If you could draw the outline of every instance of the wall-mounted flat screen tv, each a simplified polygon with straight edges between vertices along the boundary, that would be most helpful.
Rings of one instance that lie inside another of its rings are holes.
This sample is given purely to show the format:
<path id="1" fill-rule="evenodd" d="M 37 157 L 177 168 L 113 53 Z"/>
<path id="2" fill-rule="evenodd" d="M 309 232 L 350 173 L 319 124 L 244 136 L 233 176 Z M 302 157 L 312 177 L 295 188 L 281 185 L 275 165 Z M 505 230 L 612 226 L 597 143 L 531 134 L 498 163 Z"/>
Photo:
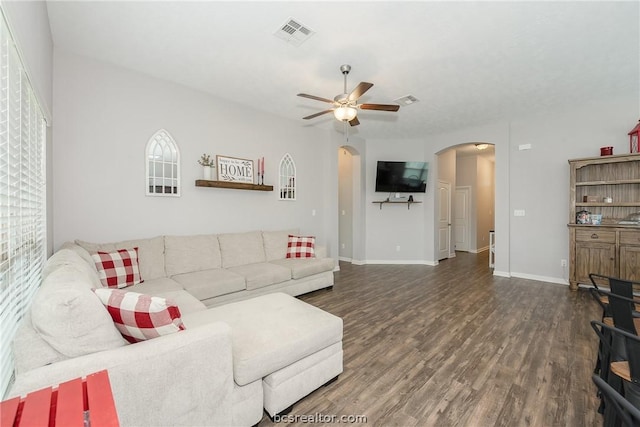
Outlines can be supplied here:
<path id="1" fill-rule="evenodd" d="M 403 193 L 409 193 L 426 192 L 426 188 L 428 169 L 428 162 L 384 161 L 377 161 L 376 184 L 375 192 L 387 192 L 392 193 L 396 192 Z"/>

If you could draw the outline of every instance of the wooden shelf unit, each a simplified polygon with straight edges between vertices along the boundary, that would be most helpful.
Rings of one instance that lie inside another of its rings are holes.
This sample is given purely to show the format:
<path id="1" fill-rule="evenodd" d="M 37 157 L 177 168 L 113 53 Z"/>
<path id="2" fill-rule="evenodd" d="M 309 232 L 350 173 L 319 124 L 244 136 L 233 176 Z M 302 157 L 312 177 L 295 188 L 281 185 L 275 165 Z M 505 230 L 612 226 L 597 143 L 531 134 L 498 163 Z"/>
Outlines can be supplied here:
<path id="1" fill-rule="evenodd" d="M 410 208 L 411 204 L 416 204 L 423 203 L 420 201 L 394 201 L 384 200 L 382 201 L 373 201 L 372 203 L 380 205 L 380 209 L 382 209 L 383 204 L 407 204 L 408 211 Z"/>
<path id="2" fill-rule="evenodd" d="M 618 221 L 635 212 L 640 211 L 640 154 L 626 154 L 569 160 L 570 172 L 569 247 L 569 280 L 571 289 L 576 291 L 579 283 L 590 284 L 588 273 L 594 273 L 640 281 L 640 226 L 619 224 Z M 576 224 L 576 213 L 581 210 L 588 210 L 592 214 L 602 214 L 602 225 Z M 596 202 L 583 202 L 585 196 L 595 197 Z M 612 197 L 612 203 L 603 202 L 604 197 Z"/>
<path id="3" fill-rule="evenodd" d="M 221 181 L 207 180 L 195 180 L 195 187 L 209 187 L 218 188 L 237 189 L 242 190 L 265 191 L 273 191 L 273 185 L 262 185 L 246 183 L 241 183 Z"/>

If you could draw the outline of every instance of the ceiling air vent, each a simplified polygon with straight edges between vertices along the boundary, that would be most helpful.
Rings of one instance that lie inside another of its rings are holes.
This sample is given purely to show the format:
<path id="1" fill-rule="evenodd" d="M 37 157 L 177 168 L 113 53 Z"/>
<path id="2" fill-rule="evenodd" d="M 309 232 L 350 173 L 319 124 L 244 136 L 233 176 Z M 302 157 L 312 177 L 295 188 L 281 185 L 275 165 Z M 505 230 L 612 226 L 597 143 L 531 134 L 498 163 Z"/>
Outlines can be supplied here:
<path id="1" fill-rule="evenodd" d="M 292 18 L 289 18 L 284 24 L 280 26 L 274 34 L 277 37 L 295 46 L 299 46 L 300 45 L 315 33 L 315 32 Z"/>
<path id="2" fill-rule="evenodd" d="M 412 104 L 419 101 L 417 98 L 411 95 L 408 95 L 404 96 L 394 100 L 397 104 L 405 106 L 408 105 Z"/>

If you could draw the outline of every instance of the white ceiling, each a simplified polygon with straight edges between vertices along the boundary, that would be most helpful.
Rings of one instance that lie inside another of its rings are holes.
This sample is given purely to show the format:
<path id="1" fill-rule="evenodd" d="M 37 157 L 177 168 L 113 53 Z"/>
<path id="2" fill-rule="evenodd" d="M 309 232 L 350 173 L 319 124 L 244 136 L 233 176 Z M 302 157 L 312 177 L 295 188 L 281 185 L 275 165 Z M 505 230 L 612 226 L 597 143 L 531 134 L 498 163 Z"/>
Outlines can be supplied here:
<path id="1" fill-rule="evenodd" d="M 416 104 L 401 107 L 399 112 L 359 111 L 361 125 L 349 131 L 364 138 L 412 138 L 484 123 L 521 117 L 550 108 L 567 108 L 602 98 L 640 92 L 640 7 L 638 2 L 514 2 L 439 2 L 357 1 L 324 2 L 108 1 L 48 1 L 48 10 L 55 48 L 102 60 L 213 94 L 218 97 L 272 113 L 311 126 L 342 131 L 342 125 L 329 114 L 306 122 L 300 118 L 326 108 L 327 104 L 295 96 L 299 91 L 331 99 L 342 91 L 343 83 L 339 68 L 342 63 L 353 66 L 347 82 L 350 91 L 360 80 L 376 84 L 361 98 L 361 102 L 392 103 L 395 98 L 410 94 L 421 100 Z M 272 35 L 290 16 L 316 32 L 298 48 Z"/>

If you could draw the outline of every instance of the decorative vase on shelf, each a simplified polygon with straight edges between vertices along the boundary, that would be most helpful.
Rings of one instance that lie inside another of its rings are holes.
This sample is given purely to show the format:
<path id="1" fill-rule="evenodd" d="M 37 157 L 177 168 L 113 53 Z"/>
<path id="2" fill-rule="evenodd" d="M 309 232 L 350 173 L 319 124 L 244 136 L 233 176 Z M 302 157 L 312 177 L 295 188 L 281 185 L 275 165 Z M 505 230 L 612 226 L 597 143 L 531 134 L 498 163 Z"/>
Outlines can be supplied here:
<path id="1" fill-rule="evenodd" d="M 212 180 L 212 167 L 210 166 L 203 166 L 203 179 L 206 180 Z"/>

